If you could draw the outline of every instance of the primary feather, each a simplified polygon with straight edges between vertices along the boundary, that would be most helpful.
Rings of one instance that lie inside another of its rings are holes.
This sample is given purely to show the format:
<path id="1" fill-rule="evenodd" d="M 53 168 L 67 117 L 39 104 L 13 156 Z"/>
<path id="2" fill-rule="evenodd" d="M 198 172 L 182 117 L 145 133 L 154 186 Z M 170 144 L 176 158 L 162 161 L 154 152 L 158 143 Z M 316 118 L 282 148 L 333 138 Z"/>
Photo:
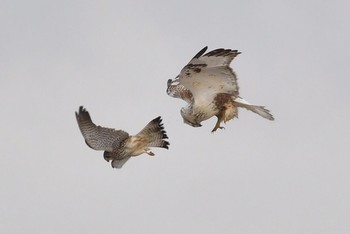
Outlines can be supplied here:
<path id="1" fill-rule="evenodd" d="M 236 50 L 226 49 L 217 49 L 204 54 L 208 47 L 204 47 L 201 51 L 197 53 L 174 80 L 168 80 L 167 85 L 167 95 L 185 100 L 189 105 L 181 109 L 181 114 L 183 118 L 184 122 L 194 127 L 200 127 L 202 122 L 216 115 L 218 119 L 213 131 L 221 128 L 220 123 L 229 121 L 231 119 L 238 116 L 238 107 L 243 107 L 254 112 L 267 119 L 273 120 L 273 117 L 268 110 L 261 106 L 254 105 L 250 104 L 239 97 L 239 87 L 237 82 L 237 78 L 235 73 L 229 65 L 236 56 L 241 53 Z"/>
<path id="2" fill-rule="evenodd" d="M 87 145 L 92 149 L 104 151 L 104 158 L 107 162 L 112 161 L 111 165 L 115 168 L 121 168 L 130 157 L 137 156 L 143 153 L 146 153 L 153 157 L 154 153 L 150 151 L 149 147 L 169 148 L 169 142 L 164 139 L 168 138 L 163 126 L 161 117 L 158 117 L 149 122 L 139 133 L 134 136 L 131 136 L 126 132 L 122 130 L 116 130 L 111 128 L 107 128 L 95 125 L 92 121 L 88 111 L 80 105 L 79 111 L 75 113 L 79 128 L 84 138 Z"/>

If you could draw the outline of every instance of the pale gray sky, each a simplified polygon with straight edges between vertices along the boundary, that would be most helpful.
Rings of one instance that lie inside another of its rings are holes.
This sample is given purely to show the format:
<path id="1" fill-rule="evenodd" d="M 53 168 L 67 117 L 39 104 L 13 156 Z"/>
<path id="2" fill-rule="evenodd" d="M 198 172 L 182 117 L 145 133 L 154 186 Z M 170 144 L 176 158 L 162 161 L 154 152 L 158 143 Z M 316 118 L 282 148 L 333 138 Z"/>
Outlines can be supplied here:
<path id="1" fill-rule="evenodd" d="M 0 132 L 0 233 L 202 233 L 287 234 L 334 233 L 350 233 L 350 127 L 349 123 L 350 47 L 349 1 L 214 1 L 206 3 L 202 1 L 77 1 L 3 0 L 0 4 L 0 85 L 1 113 Z M 274 113 L 276 121 L 272 122 L 241 109 L 239 119 L 228 122 L 225 130 L 210 134 L 216 118 L 204 122 L 202 128 L 193 128 L 182 123 L 180 109 L 186 102 L 166 96 L 166 81 L 176 76 L 184 65 L 206 44 L 210 50 L 222 47 L 236 49 L 242 52 L 233 62 L 232 66 L 238 75 L 242 97 L 253 103 L 264 105 Z M 96 123 L 108 127 L 122 128 L 132 134 L 136 133 L 155 116 L 162 115 L 170 140 L 170 150 L 155 149 L 156 157 L 151 158 L 146 155 L 131 159 L 121 170 L 116 170 L 103 160 L 102 153 L 87 148 L 79 131 L 74 114 L 80 105 L 84 105 Z"/>

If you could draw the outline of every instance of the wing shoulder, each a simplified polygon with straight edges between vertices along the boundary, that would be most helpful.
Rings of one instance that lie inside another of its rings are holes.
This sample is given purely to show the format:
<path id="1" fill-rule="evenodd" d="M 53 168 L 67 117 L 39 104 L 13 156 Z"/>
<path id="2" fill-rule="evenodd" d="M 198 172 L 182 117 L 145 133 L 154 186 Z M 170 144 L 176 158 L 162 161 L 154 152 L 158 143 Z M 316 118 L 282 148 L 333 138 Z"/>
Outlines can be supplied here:
<path id="1" fill-rule="evenodd" d="M 201 100 L 211 100 L 218 93 L 226 93 L 235 96 L 239 96 L 239 88 L 236 75 L 230 66 L 229 66 L 233 59 L 240 53 L 236 50 L 226 49 L 220 48 L 206 53 L 207 47 L 202 48 L 181 71 L 178 77 L 174 81 L 170 80 L 168 82 L 167 92 L 170 96 L 183 99 L 188 103 L 191 104 L 196 101 Z"/>
<path id="2" fill-rule="evenodd" d="M 169 96 L 182 99 L 188 103 L 192 103 L 193 101 L 193 95 L 190 90 L 186 88 L 181 84 L 180 83 L 178 79 L 174 79 L 174 80 L 169 79 L 167 83 L 167 91 L 166 91 Z"/>

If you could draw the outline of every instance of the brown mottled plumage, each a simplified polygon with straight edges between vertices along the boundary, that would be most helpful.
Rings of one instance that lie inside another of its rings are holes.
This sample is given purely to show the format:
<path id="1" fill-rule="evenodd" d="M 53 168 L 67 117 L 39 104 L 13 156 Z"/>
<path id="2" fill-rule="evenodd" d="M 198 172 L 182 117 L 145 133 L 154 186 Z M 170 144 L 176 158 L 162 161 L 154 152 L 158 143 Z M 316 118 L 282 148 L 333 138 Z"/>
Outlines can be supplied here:
<path id="1" fill-rule="evenodd" d="M 159 147 L 168 149 L 169 141 L 163 140 L 168 138 L 164 129 L 161 118 L 160 116 L 154 119 L 145 126 L 139 133 L 134 136 L 129 136 L 129 134 L 122 130 L 118 130 L 97 126 L 93 123 L 87 110 L 80 105 L 79 112 L 75 113 L 79 127 L 87 145 L 91 148 L 97 150 L 104 150 L 104 159 L 109 162 L 112 159 L 111 167 L 117 168 L 121 168 L 125 162 L 133 156 L 137 156 L 143 153 L 146 153 L 151 156 L 154 156 L 154 152 L 150 151 L 149 147 Z"/>
<path id="2" fill-rule="evenodd" d="M 256 113 L 269 120 L 274 120 L 272 114 L 262 106 L 252 105 L 239 96 L 239 89 L 236 75 L 229 65 L 236 56 L 241 53 L 236 50 L 224 49 L 217 49 L 204 54 L 208 47 L 205 47 L 193 57 L 191 61 L 183 68 L 178 76 L 173 80 L 169 79 L 167 83 L 167 94 L 173 97 L 183 99 L 188 103 L 187 107 L 181 108 L 181 114 L 185 123 L 195 127 L 200 127 L 202 122 L 214 116 L 218 118 L 217 122 L 212 132 L 216 131 L 219 127 L 221 129 L 220 123 L 228 121 L 235 117 L 238 117 L 238 107 L 242 107 Z"/>

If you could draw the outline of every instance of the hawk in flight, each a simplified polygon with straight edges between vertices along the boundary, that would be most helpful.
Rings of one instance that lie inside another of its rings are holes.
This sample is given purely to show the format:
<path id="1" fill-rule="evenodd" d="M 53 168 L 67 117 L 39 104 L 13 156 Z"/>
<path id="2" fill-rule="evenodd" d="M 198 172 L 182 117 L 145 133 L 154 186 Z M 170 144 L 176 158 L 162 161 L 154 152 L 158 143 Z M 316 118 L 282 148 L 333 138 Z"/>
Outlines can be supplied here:
<path id="1" fill-rule="evenodd" d="M 178 76 L 173 80 L 169 79 L 167 83 L 167 94 L 172 97 L 182 99 L 187 102 L 187 106 L 181 109 L 181 114 L 185 123 L 195 127 L 200 127 L 202 122 L 214 116 L 218 118 L 212 133 L 219 128 L 222 129 L 221 122 L 226 122 L 238 116 L 238 107 L 244 108 L 253 112 L 269 120 L 274 120 L 272 114 L 262 106 L 252 105 L 239 96 L 239 89 L 236 76 L 230 65 L 231 61 L 240 53 L 236 50 L 226 49 L 217 49 L 205 54 L 207 47 L 205 47 L 193 57 L 191 61 L 183 68 Z"/>
<path id="2" fill-rule="evenodd" d="M 107 162 L 112 161 L 111 164 L 113 168 L 121 168 L 130 157 L 139 155 L 146 152 L 149 156 L 154 156 L 154 152 L 150 151 L 149 147 L 158 147 L 168 149 L 169 142 L 164 139 L 168 138 L 164 129 L 161 118 L 160 116 L 154 119 L 145 126 L 139 133 L 134 136 L 131 136 L 126 132 L 122 130 L 118 130 L 97 126 L 93 123 L 87 110 L 80 105 L 79 112 L 75 113 L 79 127 L 87 145 L 94 150 L 104 150 L 104 158 Z"/>

